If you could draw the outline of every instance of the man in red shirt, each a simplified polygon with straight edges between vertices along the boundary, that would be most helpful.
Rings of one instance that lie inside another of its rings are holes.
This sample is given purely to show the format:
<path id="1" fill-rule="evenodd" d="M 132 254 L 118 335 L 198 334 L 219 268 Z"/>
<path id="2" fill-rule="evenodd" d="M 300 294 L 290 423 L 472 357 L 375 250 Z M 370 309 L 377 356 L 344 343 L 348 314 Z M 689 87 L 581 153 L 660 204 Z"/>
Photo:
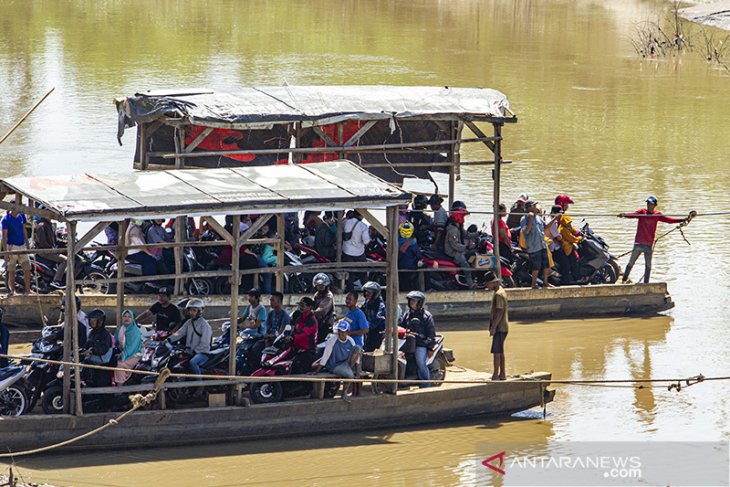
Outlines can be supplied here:
<path id="1" fill-rule="evenodd" d="M 294 325 L 294 329 L 292 334 L 289 338 L 294 349 L 297 352 L 292 364 L 292 371 L 295 375 L 309 372 L 315 359 L 317 339 L 318 325 L 317 318 L 313 313 L 314 301 L 308 297 L 304 297 L 298 303 L 299 309 L 294 314 L 291 321 Z"/>
<path id="2" fill-rule="evenodd" d="M 686 223 L 690 221 L 691 217 L 681 219 L 664 216 L 661 212 L 655 210 L 658 202 L 656 196 L 649 196 L 646 201 L 646 209 L 641 209 L 633 213 L 622 213 L 618 215 L 621 218 L 634 218 L 638 219 L 637 230 L 633 250 L 630 258 L 623 275 L 622 283 L 626 283 L 633 266 L 639 257 L 643 252 L 645 261 L 644 283 L 648 283 L 650 277 L 654 243 L 655 239 L 657 224 L 660 221 L 665 223 L 676 224 Z"/>

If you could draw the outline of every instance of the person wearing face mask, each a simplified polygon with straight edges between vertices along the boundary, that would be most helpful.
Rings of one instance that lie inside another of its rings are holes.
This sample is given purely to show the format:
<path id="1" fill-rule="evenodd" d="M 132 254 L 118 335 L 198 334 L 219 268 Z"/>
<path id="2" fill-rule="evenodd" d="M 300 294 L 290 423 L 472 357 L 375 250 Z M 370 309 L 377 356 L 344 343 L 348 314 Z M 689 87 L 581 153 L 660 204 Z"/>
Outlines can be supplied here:
<path id="1" fill-rule="evenodd" d="M 89 325 L 91 330 L 88 336 L 85 344 L 80 354 L 85 357 L 85 362 L 98 365 L 108 364 L 112 357 L 113 351 L 111 334 L 105 329 L 105 314 L 103 310 L 97 308 L 91 311 L 88 315 Z"/>

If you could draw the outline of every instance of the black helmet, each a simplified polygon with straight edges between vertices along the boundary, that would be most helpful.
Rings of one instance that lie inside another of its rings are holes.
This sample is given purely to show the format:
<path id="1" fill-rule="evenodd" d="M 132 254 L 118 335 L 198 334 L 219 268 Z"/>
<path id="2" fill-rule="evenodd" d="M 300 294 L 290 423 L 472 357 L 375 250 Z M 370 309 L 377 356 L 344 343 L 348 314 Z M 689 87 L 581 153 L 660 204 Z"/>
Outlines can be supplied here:
<path id="1" fill-rule="evenodd" d="M 406 297 L 408 301 L 413 300 L 411 299 L 416 300 L 418 301 L 420 305 L 423 305 L 426 299 L 424 293 L 420 291 L 416 290 L 413 291 L 409 292 Z"/>
<path id="2" fill-rule="evenodd" d="M 463 201 L 457 200 L 452 203 L 451 207 L 451 211 L 456 211 L 454 210 L 462 209 L 466 210 L 467 208 L 466 204 Z"/>
<path id="3" fill-rule="evenodd" d="M 77 295 L 75 298 L 77 311 L 81 309 L 81 301 L 80 299 Z M 61 298 L 60 305 L 61 310 L 64 311 L 65 309 L 65 304 L 66 300 L 65 296 Z"/>
<path id="4" fill-rule="evenodd" d="M 96 308 L 89 312 L 87 316 L 90 324 L 92 319 L 97 320 L 97 325 L 102 328 L 105 324 L 105 320 L 106 316 L 104 311 L 98 308 Z"/>
<path id="5" fill-rule="evenodd" d="M 433 194 L 429 199 L 429 204 L 431 205 L 440 204 L 443 202 L 443 198 L 439 195 L 437 194 Z"/>
<path id="6" fill-rule="evenodd" d="M 261 296 L 261 293 L 259 289 L 257 288 L 253 288 L 248 291 L 248 295 L 250 296 L 254 296 L 258 298 L 262 297 Z"/>
<path id="7" fill-rule="evenodd" d="M 428 201 L 426 195 L 420 194 L 413 199 L 412 208 L 415 210 L 423 210 L 426 208 Z"/>

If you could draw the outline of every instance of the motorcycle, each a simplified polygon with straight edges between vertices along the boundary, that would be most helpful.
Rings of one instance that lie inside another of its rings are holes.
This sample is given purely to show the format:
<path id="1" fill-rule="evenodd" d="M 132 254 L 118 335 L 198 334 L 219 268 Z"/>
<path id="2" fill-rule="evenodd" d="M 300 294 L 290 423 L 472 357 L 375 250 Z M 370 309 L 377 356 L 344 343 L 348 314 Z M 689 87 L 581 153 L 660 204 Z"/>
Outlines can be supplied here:
<path id="1" fill-rule="evenodd" d="M 29 400 L 28 394 L 24 378 L 26 373 L 25 366 L 12 363 L 6 367 L 0 369 L 0 417 L 9 416 L 19 416 L 23 414 L 28 410 Z"/>
<path id="2" fill-rule="evenodd" d="M 616 282 L 619 276 L 621 271 L 616 258 L 608 251 L 609 247 L 602 238 L 594 233 L 587 222 L 581 229 L 580 233 L 583 238 L 577 247 L 580 282 L 587 284 L 612 284 Z"/>
<path id="3" fill-rule="evenodd" d="M 167 367 L 174 374 L 191 374 L 190 361 L 193 356 L 185 348 L 173 345 L 167 340 L 158 345 L 151 363 L 156 371 Z M 200 366 L 202 373 L 206 375 L 217 375 L 224 376 L 228 374 L 228 360 L 230 347 L 226 346 L 212 350 L 206 354 L 209 359 Z M 166 392 L 166 398 L 172 404 L 193 401 L 196 397 L 197 388 L 191 387 L 182 387 L 180 388 L 169 388 Z M 168 379 L 169 383 L 189 381 L 195 379 L 183 378 L 173 376 Z M 225 392 L 225 386 L 214 386 L 208 389 L 214 392 Z M 142 382 L 153 382 L 157 379 L 153 376 L 143 378 Z"/>
<path id="4" fill-rule="evenodd" d="M 451 290 L 468 289 L 469 287 L 462 271 L 457 270 L 459 267 L 451 258 L 442 252 L 431 250 L 423 250 L 423 261 L 426 267 L 443 270 L 443 272 L 429 272 L 427 278 L 427 288 L 438 290 Z M 500 258 L 500 271 L 505 287 L 515 287 L 513 279 L 513 272 L 509 264 L 509 260 L 505 258 Z M 485 271 L 474 269 L 472 272 L 472 277 L 477 289 L 484 289 L 486 285 L 485 279 L 486 275 Z"/>
<path id="5" fill-rule="evenodd" d="M 94 263 L 93 259 L 84 253 L 77 253 L 77 260 L 76 275 L 76 281 L 87 281 L 86 284 L 76 286 L 82 294 L 89 293 L 93 293 L 108 294 L 109 288 L 108 284 L 97 283 L 96 281 L 108 279 L 103 268 Z M 30 255 L 29 258 L 31 266 L 31 289 L 42 294 L 48 294 L 56 289 L 52 284 L 58 264 L 55 262 L 45 258 L 41 255 Z M 15 271 L 16 286 L 23 288 L 25 283 L 25 275 L 22 268 L 17 267 Z"/>
<path id="6" fill-rule="evenodd" d="M 48 383 L 56 379 L 59 368 L 59 364 L 53 364 L 37 360 L 30 360 L 28 371 L 25 379 L 27 386 L 26 386 L 29 398 L 29 402 L 26 412 L 32 412 L 47 387 Z M 63 353 L 63 346 L 56 338 L 56 327 L 47 326 L 43 328 L 42 337 L 34 341 L 32 345 L 30 358 L 35 359 L 54 360 L 58 361 L 62 359 Z"/>
<path id="7" fill-rule="evenodd" d="M 292 375 L 292 365 L 296 352 L 287 339 L 292 329 L 288 324 L 284 332 L 276 338 L 271 346 L 264 349 L 262 355 L 262 367 L 251 374 L 254 377 L 271 377 Z M 252 403 L 259 404 L 279 402 L 286 398 L 310 395 L 314 384 L 308 381 L 295 382 L 291 381 L 275 381 L 271 382 L 255 382 L 251 384 L 249 391 Z M 340 387 L 340 382 L 326 382 L 324 392 L 324 398 L 333 398 Z"/>
<path id="8" fill-rule="evenodd" d="M 143 371 L 155 371 L 159 368 L 153 364 L 153 358 L 157 349 L 161 342 L 165 341 L 171 334 L 171 332 L 167 330 L 154 333 L 151 338 L 144 342 L 142 356 L 134 367 L 134 370 Z M 132 374 L 132 375 L 126 384 L 139 384 L 146 375 L 140 374 Z"/>
<path id="9" fill-rule="evenodd" d="M 45 414 L 62 414 L 64 406 L 63 397 L 63 384 L 64 366 L 60 366 L 57 373 L 57 378 L 49 382 L 43 392 L 41 405 Z M 122 409 L 128 406 L 129 401 L 126 395 L 84 394 L 82 398 L 82 405 L 85 412 L 96 412 L 114 409 L 115 410 Z M 112 385 L 112 375 L 111 371 L 86 368 L 82 368 L 80 374 L 82 387 L 108 387 Z M 75 376 L 71 367 L 71 388 L 75 388 Z"/>
<path id="10" fill-rule="evenodd" d="M 399 379 L 403 380 L 412 379 L 418 379 L 415 357 L 415 337 L 410 336 L 405 328 L 398 327 L 399 370 Z M 444 339 L 443 335 L 435 335 L 435 342 L 428 351 L 427 359 L 426 363 L 429 369 L 431 380 L 437 381 L 444 380 L 446 376 L 446 367 L 455 360 L 452 352 L 443 349 Z M 442 384 L 438 383 L 434 385 L 440 386 Z"/>

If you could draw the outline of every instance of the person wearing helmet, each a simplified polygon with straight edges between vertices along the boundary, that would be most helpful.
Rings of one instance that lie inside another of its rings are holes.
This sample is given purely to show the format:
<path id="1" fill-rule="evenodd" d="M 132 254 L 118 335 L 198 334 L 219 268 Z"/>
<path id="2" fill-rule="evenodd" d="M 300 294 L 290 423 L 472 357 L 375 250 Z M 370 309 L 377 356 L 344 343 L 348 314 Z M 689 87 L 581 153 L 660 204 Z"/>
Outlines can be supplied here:
<path id="1" fill-rule="evenodd" d="M 105 314 L 103 310 L 97 308 L 88 313 L 89 325 L 91 329 L 85 345 L 80 353 L 85 357 L 85 361 L 89 363 L 99 365 L 108 364 L 112 357 L 113 351 L 111 334 L 105 329 Z"/>
<path id="2" fill-rule="evenodd" d="M 399 225 L 398 254 L 398 269 L 407 272 L 399 272 L 400 291 L 409 291 L 418 288 L 418 273 L 414 271 L 423 266 L 423 255 L 420 246 L 414 236 L 414 226 L 407 221 Z"/>
<path id="3" fill-rule="evenodd" d="M 314 309 L 314 314 L 318 324 L 318 336 L 320 341 L 324 340 L 334 324 L 335 317 L 334 300 L 334 296 L 330 289 L 331 282 L 329 276 L 324 273 L 317 273 L 313 279 L 313 285 L 315 288 L 315 293 L 313 297 Z"/>
<path id="4" fill-rule="evenodd" d="M 323 219 L 315 229 L 315 239 L 314 243 L 315 249 L 321 256 L 331 261 L 335 261 L 337 257 L 336 254 L 336 245 L 337 223 L 333 212 L 329 211 L 325 211 Z"/>
<path id="5" fill-rule="evenodd" d="M 294 324 L 294 329 L 291 335 L 287 338 L 296 352 L 292 365 L 292 372 L 296 374 L 307 373 L 311 371 L 312 363 L 314 362 L 317 342 L 318 328 L 318 324 L 317 319 L 313 312 L 314 306 L 314 299 L 307 297 L 302 297 L 298 304 L 298 310 L 294 312 L 291 320 Z"/>
<path id="6" fill-rule="evenodd" d="M 121 320 L 122 324 L 116 328 L 114 337 L 117 349 L 121 351 L 117 355 L 117 360 L 116 367 L 124 370 L 115 370 L 113 374 L 115 383 L 119 386 L 124 384 L 132 376 L 131 372 L 126 371 L 133 369 L 142 356 L 142 335 L 132 310 L 128 309 L 122 313 Z"/>
<path id="7" fill-rule="evenodd" d="M 91 330 L 89 326 L 88 318 L 85 312 L 81 308 L 81 301 L 79 297 L 75 295 L 75 300 L 77 312 L 77 320 L 78 342 L 79 347 L 83 347 Z M 58 329 L 55 334 L 56 340 L 63 341 L 63 338 L 65 326 L 65 312 L 66 298 L 62 296 L 60 303 L 60 311 L 62 320 Z"/>
<path id="8" fill-rule="evenodd" d="M 136 320 L 140 323 L 153 316 L 155 317 L 155 331 L 169 331 L 173 333 L 182 325 L 182 316 L 180 310 L 171 300 L 172 291 L 167 287 L 161 287 L 158 291 L 158 301 L 138 316 Z"/>
<path id="9" fill-rule="evenodd" d="M 646 209 L 640 209 L 633 213 L 620 213 L 617 217 L 624 218 L 633 218 L 638 219 L 638 221 L 633 250 L 623 275 L 622 283 L 627 283 L 633 266 L 643 252 L 645 261 L 644 284 L 649 282 L 652 266 L 653 247 L 655 242 L 656 229 L 658 222 L 674 224 L 688 224 L 696 213 L 692 212 L 684 219 L 668 217 L 663 215 L 660 211 L 656 210 L 658 202 L 657 198 L 653 195 L 646 198 Z"/>
<path id="10" fill-rule="evenodd" d="M 431 236 L 429 230 L 431 229 L 433 222 L 430 216 L 425 212 L 428 204 L 428 198 L 424 194 L 415 195 L 412 205 L 412 210 L 408 212 L 406 216 L 407 220 L 413 227 L 413 233 L 414 237 L 420 246 L 424 248 L 430 245 Z"/>
<path id="11" fill-rule="evenodd" d="M 357 210 L 351 210 L 343 223 L 343 234 L 342 257 L 343 262 L 366 262 L 365 249 L 370 240 L 368 225 L 362 221 L 363 217 Z M 355 288 L 355 284 L 359 281 L 361 285 L 365 280 L 367 273 L 357 271 L 349 273 L 346 286 L 346 290 L 351 290 Z"/>
<path id="12" fill-rule="evenodd" d="M 386 307 L 381 294 L 382 287 L 376 282 L 370 281 L 363 285 L 362 289 L 365 300 L 361 307 L 368 323 L 368 333 L 365 342 L 364 351 L 371 352 L 379 348 L 382 344 L 386 321 Z"/>
<path id="13" fill-rule="evenodd" d="M 444 252 L 448 256 L 461 268 L 468 268 L 469 264 L 466 258 L 466 251 L 473 243 L 467 239 L 464 224 L 465 217 L 469 214 L 464 203 L 458 200 L 453 202 L 449 219 L 446 226 Z M 474 289 L 475 285 L 472 278 L 472 274 L 470 270 L 465 270 L 464 274 L 467 285 L 470 289 Z"/>
<path id="14" fill-rule="evenodd" d="M 431 228 L 433 235 L 431 249 L 439 251 L 443 251 L 445 229 L 448 219 L 448 211 L 442 206 L 443 198 L 437 194 L 433 194 L 429 199 L 429 205 L 433 213 L 432 224 Z"/>
<path id="15" fill-rule="evenodd" d="M 339 377 L 348 379 L 352 379 L 359 375 L 359 366 L 362 349 L 349 334 L 351 332 L 350 327 L 350 322 L 345 318 L 337 322 L 335 326 L 337 335 L 330 335 L 326 342 L 323 354 L 313 365 L 313 372 L 318 372 L 323 369 Z M 343 389 L 342 399 L 348 399 L 348 392 L 353 383 L 346 383 Z"/>
<path id="16" fill-rule="evenodd" d="M 345 303 L 347 311 L 344 317 L 349 323 L 348 335 L 354 339 L 356 345 L 362 349 L 364 346 L 364 338 L 368 333 L 369 331 L 367 319 L 363 311 L 357 306 L 359 297 L 358 293 L 354 291 L 350 291 L 345 298 Z"/>
<path id="17" fill-rule="evenodd" d="M 202 375 L 200 365 L 207 360 L 207 355 L 210 351 L 212 336 L 212 329 L 209 323 L 203 318 L 204 304 L 202 300 L 197 298 L 193 298 L 188 301 L 185 307 L 185 312 L 188 319 L 184 323 L 179 330 L 168 338 L 169 341 L 174 342 L 185 337 L 185 344 L 191 355 L 193 355 L 189 363 L 193 374 Z"/>
<path id="18" fill-rule="evenodd" d="M 401 320 L 400 326 L 406 329 L 409 336 L 415 337 L 416 345 L 415 357 L 418 373 L 418 379 L 427 381 L 430 380 L 430 372 L 427 364 L 428 352 L 435 342 L 435 327 L 432 315 L 424 308 L 425 296 L 423 292 L 419 291 L 411 291 L 407 296 L 407 310 Z M 420 383 L 419 387 L 429 387 L 430 383 Z"/>

